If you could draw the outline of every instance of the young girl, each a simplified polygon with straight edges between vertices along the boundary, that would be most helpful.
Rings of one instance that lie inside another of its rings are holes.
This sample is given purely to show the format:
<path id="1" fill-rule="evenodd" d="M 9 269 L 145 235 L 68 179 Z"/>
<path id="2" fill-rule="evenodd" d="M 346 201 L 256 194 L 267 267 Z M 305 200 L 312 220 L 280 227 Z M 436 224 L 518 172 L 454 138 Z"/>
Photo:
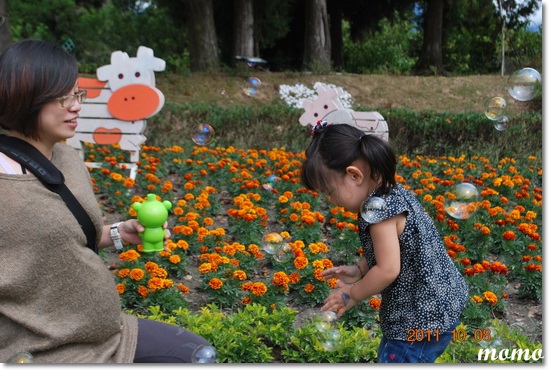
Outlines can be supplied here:
<path id="1" fill-rule="evenodd" d="M 326 278 L 338 277 L 338 289 L 327 297 L 321 310 L 337 311 L 338 318 L 359 302 L 379 293 L 383 296 L 380 311 L 381 328 L 383 334 L 378 353 L 378 362 L 433 362 L 445 350 L 451 338 L 451 331 L 457 326 L 468 297 L 468 286 L 448 255 L 436 227 L 414 195 L 395 181 L 396 158 L 390 146 L 383 140 L 346 124 L 331 125 L 324 123 L 316 126 L 312 131 L 313 139 L 306 151 L 306 158 L 302 170 L 302 181 L 307 188 L 328 195 L 329 202 L 361 215 L 362 205 L 375 197 L 380 198 L 378 214 L 384 215 L 377 219 L 358 217 L 359 231 L 364 257 L 357 265 L 333 267 L 322 274 Z"/>

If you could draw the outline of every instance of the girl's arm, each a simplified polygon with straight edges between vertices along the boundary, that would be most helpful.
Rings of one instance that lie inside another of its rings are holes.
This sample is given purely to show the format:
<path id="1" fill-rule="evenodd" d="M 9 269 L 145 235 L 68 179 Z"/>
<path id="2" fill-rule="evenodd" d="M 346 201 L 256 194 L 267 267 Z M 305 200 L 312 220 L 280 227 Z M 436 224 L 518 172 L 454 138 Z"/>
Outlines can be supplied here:
<path id="1" fill-rule="evenodd" d="M 350 292 L 351 298 L 357 302 L 367 299 L 371 296 L 379 293 L 388 286 L 396 279 L 400 272 L 400 249 L 398 237 L 399 235 L 398 226 L 400 221 L 404 221 L 406 215 L 400 214 L 382 222 L 370 225 L 370 234 L 373 242 L 376 265 L 371 268 L 366 274 L 364 278 L 351 287 Z"/>
<path id="2" fill-rule="evenodd" d="M 401 214 L 375 224 L 370 225 L 370 233 L 373 243 L 375 256 L 377 264 L 368 270 L 363 278 L 356 283 L 350 286 L 342 282 L 338 282 L 339 290 L 330 295 L 325 301 L 325 305 L 320 310 L 338 310 L 338 317 L 359 302 L 379 293 L 393 282 L 400 273 L 400 249 L 398 237 L 402 229 L 398 227 L 404 225 L 405 215 Z M 367 265 L 363 259 L 360 263 L 362 268 Z"/>

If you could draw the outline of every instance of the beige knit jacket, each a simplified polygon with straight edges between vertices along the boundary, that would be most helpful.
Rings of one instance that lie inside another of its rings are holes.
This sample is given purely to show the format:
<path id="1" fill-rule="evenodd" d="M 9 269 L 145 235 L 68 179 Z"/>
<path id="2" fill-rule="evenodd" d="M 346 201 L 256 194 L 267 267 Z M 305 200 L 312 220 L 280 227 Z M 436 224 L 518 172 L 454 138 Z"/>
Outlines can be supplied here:
<path id="1" fill-rule="evenodd" d="M 77 221 L 58 194 L 51 192 L 32 174 L 14 175 L 0 173 L 0 362 L 5 362 L 18 352 L 25 351 L 32 353 L 34 363 L 88 363 L 109 362 L 132 363 L 137 341 L 137 318 L 121 314 L 120 299 L 116 289 L 113 275 L 106 267 L 102 259 L 86 246 L 86 237 Z M 56 144 L 52 161 L 64 174 L 66 183 L 69 188 L 88 212 L 95 225 L 99 239 L 103 225 L 101 213 L 92 188 L 88 171 L 75 150 L 63 144 Z"/>

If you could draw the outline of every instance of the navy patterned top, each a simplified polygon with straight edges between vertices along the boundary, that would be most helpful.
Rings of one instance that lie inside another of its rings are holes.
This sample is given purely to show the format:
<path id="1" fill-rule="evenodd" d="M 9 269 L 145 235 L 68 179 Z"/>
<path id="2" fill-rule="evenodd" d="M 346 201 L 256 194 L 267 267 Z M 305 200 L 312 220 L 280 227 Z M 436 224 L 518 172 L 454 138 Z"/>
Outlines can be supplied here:
<path id="1" fill-rule="evenodd" d="M 414 195 L 399 183 L 386 194 L 380 196 L 376 190 L 370 195 L 382 198 L 386 204 L 386 219 L 403 213 L 406 217 L 406 224 L 403 232 L 399 237 L 401 266 L 399 276 L 381 292 L 382 298 L 380 312 L 381 328 L 384 335 L 389 339 L 406 341 L 414 330 L 437 330 L 441 333 L 447 331 L 458 321 L 468 299 L 468 286 L 464 278 L 448 255 L 434 222 Z M 369 231 L 369 223 L 359 216 L 359 234 L 365 257 L 369 267 L 376 265 L 372 240 Z"/>

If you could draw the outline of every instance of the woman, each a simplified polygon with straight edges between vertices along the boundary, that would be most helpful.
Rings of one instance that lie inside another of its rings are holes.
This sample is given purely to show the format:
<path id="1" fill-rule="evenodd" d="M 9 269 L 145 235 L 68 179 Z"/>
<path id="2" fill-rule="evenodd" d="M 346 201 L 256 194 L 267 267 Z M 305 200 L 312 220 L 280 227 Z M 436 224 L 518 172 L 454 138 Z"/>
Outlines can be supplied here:
<path id="1" fill-rule="evenodd" d="M 91 249 L 81 226 L 71 211 L 57 193 L 51 191 L 26 167 L 0 151 L 0 188 L 2 192 L 2 216 L 0 220 L 0 325 L 0 362 L 5 362 L 17 353 L 28 351 L 37 363 L 152 362 L 192 362 L 193 350 L 210 344 L 199 336 L 175 326 L 122 314 L 119 295 L 112 275 L 101 258 Z M 134 219 L 104 227 L 87 169 L 75 150 L 59 142 L 74 136 L 85 91 L 79 91 L 77 83 L 78 69 L 76 60 L 58 46 L 39 40 L 23 40 L 8 47 L 0 57 L 0 125 L 8 134 L 33 146 L 62 172 L 67 186 L 91 219 L 97 238 L 91 243 L 102 249 L 113 245 L 113 238 L 136 244 L 142 242 L 138 234 L 145 229 Z"/>

